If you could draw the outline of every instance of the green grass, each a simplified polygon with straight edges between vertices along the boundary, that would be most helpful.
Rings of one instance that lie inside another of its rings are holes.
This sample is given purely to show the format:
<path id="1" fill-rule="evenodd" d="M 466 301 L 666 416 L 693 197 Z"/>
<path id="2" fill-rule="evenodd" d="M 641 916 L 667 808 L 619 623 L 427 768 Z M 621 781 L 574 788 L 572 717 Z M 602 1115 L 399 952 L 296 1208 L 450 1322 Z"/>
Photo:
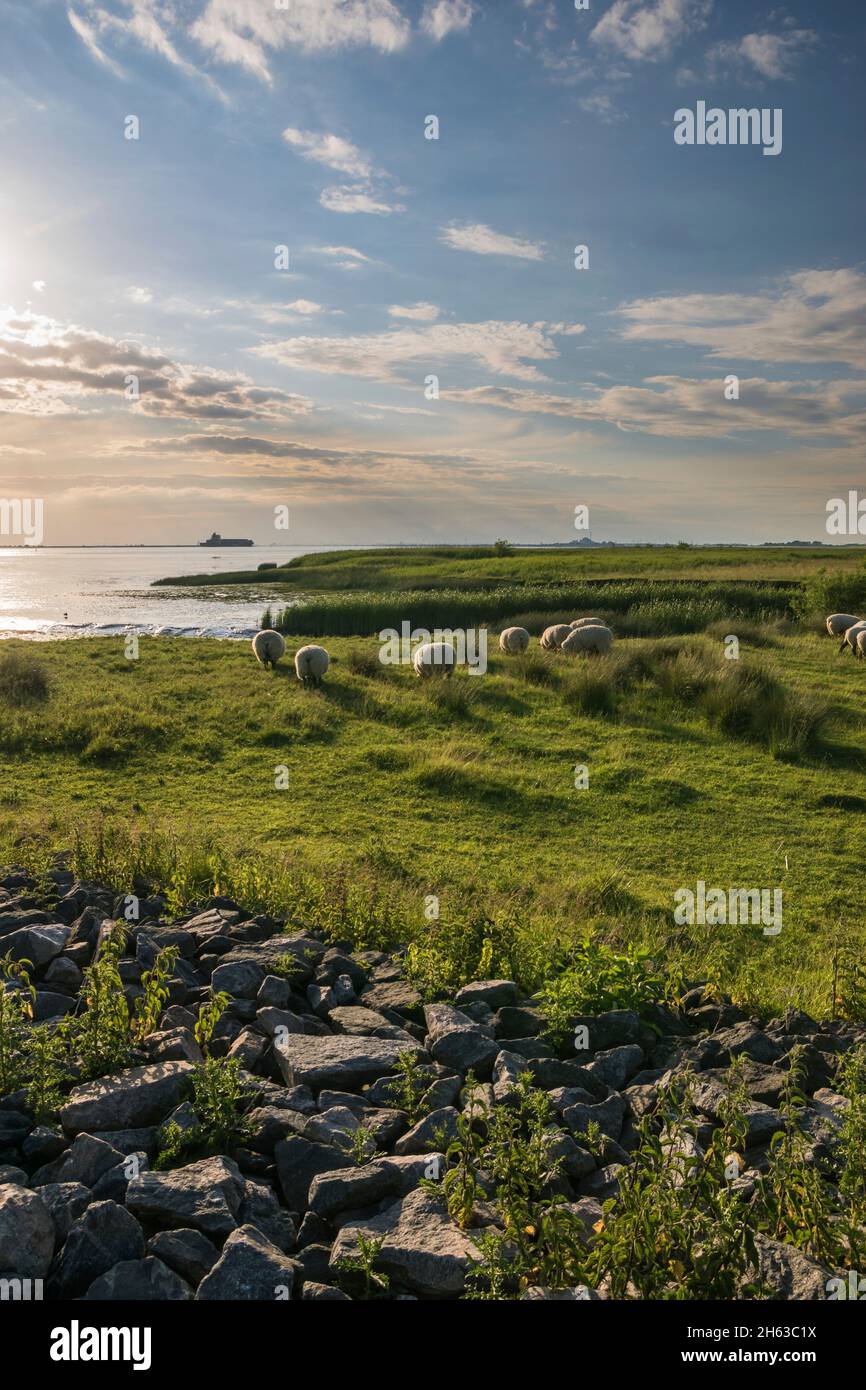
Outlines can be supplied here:
<path id="1" fill-rule="evenodd" d="M 554 957 L 550 944 L 586 933 L 618 945 L 646 946 L 664 966 L 680 960 L 692 975 L 710 974 L 742 998 L 771 1009 L 793 1001 L 820 1014 L 829 1011 L 833 952 L 840 939 L 862 943 L 861 869 L 866 841 L 863 789 L 866 745 L 862 716 L 866 670 L 814 630 L 743 625 L 740 663 L 724 662 L 722 635 L 618 639 L 611 658 L 585 660 L 533 652 L 517 661 L 491 652 L 488 675 L 421 683 L 406 668 L 380 666 L 375 640 L 327 638 L 333 664 L 321 691 L 302 690 L 287 661 L 273 674 L 257 666 L 246 644 L 144 637 L 139 661 L 126 661 L 119 639 L 42 644 L 34 658 L 44 677 L 45 695 L 22 703 L 4 696 L 0 671 L 0 859 L 14 861 L 69 844 L 98 817 L 127 828 L 108 850 L 84 835 L 79 868 L 172 878 L 179 901 L 217 886 L 370 942 L 415 939 L 418 969 L 433 989 L 443 971 L 518 970 L 527 984 L 539 984 Z M 679 927 L 673 923 L 673 893 L 701 878 L 709 885 L 784 888 L 785 925 L 780 937 L 765 939 L 757 928 Z M 423 904 L 430 893 L 440 896 L 439 923 L 427 924 Z M 589 767 L 589 790 L 575 790 L 575 765 Z M 166 833 L 135 842 L 132 825 Z M 2 656 L 15 659 L 26 644 L 9 642 Z M 278 767 L 286 767 L 287 790 L 273 786 Z"/>
<path id="2" fill-rule="evenodd" d="M 267 576 L 266 582 L 259 570 L 180 576 L 157 581 L 162 585 L 200 586 L 217 584 L 268 585 L 293 588 L 299 592 L 442 589 L 484 589 L 504 584 L 569 584 L 591 579 L 642 577 L 659 578 L 751 579 L 800 581 L 826 567 L 831 574 L 848 575 L 864 568 L 864 547 L 758 547 L 640 546 L 590 550 L 538 548 L 517 549 L 503 556 L 492 547 L 416 547 L 351 551 L 314 552 L 296 557 Z"/>

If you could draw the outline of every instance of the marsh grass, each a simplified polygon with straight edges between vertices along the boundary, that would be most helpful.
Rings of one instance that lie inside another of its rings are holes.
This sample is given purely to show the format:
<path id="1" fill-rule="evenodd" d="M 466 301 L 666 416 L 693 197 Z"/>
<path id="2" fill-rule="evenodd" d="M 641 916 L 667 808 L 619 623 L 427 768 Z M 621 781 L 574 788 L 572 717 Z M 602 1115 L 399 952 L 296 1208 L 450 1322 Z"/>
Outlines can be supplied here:
<path id="1" fill-rule="evenodd" d="M 0 701 L 16 708 L 24 709 L 40 705 L 48 699 L 50 688 L 48 673 L 32 653 L 9 647 L 0 650 Z"/>

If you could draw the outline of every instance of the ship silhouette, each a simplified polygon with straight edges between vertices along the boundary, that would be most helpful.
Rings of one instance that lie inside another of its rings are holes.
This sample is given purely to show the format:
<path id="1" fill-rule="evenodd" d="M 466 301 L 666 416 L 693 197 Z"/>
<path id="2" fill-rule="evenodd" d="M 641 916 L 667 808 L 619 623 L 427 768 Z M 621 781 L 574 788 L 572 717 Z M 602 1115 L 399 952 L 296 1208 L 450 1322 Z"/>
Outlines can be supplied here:
<path id="1" fill-rule="evenodd" d="M 222 547 L 226 546 L 239 547 L 250 547 L 254 545 L 254 541 L 250 539 L 238 538 L 224 538 L 219 533 L 213 532 L 208 539 L 199 543 L 199 547 Z"/>

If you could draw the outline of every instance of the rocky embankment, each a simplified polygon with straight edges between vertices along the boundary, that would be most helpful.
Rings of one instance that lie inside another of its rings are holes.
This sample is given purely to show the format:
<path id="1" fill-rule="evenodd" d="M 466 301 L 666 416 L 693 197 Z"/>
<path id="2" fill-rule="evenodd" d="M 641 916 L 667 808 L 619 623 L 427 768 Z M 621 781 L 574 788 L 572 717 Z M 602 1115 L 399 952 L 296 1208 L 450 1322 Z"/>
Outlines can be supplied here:
<path id="1" fill-rule="evenodd" d="M 508 1104 L 521 1071 L 549 1095 L 557 1120 L 560 1169 L 552 1180 L 587 1242 L 636 1147 L 638 1126 L 674 1070 L 695 1070 L 695 1102 L 708 1136 L 725 1092 L 723 1077 L 732 1058 L 744 1053 L 748 1132 L 740 1185 L 748 1192 L 766 1164 L 769 1141 L 782 1122 L 778 1106 L 791 1047 L 802 1044 L 809 1103 L 803 1118 L 817 1155 L 833 1141 L 847 1103 L 832 1089 L 840 1054 L 866 1036 L 862 1026 L 819 1023 L 796 1011 L 763 1027 L 731 1006 L 706 1003 L 700 986 L 691 991 L 678 1015 L 658 1005 L 647 1018 L 625 1009 L 573 1021 L 587 1028 L 589 1047 L 566 1056 L 543 1039 L 545 1020 L 508 979 L 469 983 L 449 1002 L 424 1005 L 394 956 L 327 943 L 314 930 L 246 912 L 234 902 L 214 898 L 189 917 L 167 923 L 161 898 L 143 899 L 118 965 L 129 1006 L 142 994 L 142 975 L 167 945 L 179 949 L 162 1017 L 118 1073 L 82 1081 L 72 1057 L 57 1121 L 35 1120 L 22 1089 L 0 1099 L 0 1279 L 42 1280 L 46 1299 L 344 1299 L 357 1294 L 345 1271 L 371 1240 L 391 1298 L 454 1299 L 464 1292 L 481 1231 L 497 1224 L 495 1204 L 482 1202 L 464 1230 L 450 1219 L 444 1197 L 421 1180 L 442 1178 L 445 1150 L 466 1104 L 466 1074 L 476 1078 L 475 1110 Z M 80 1008 L 79 989 L 111 919 L 122 918 L 123 902 L 109 892 L 57 870 L 54 904 L 21 872 L 0 879 L 0 955 L 34 963 L 35 1022 L 58 1020 Z M 190 1096 L 203 1055 L 194 1033 L 199 1008 L 215 991 L 231 996 L 208 1045 L 209 1056 L 236 1059 L 242 1071 L 246 1135 L 232 1151 L 155 1167 L 169 1124 L 175 1134 L 196 1123 Z M 791 1246 L 760 1237 L 761 1278 L 773 1298 L 824 1298 L 830 1272 Z M 393 1079 L 397 1058 L 415 1055 L 426 1092 L 415 1124 L 401 1106 Z M 604 1289 L 568 1294 L 529 1286 L 522 1297 L 605 1297 Z"/>

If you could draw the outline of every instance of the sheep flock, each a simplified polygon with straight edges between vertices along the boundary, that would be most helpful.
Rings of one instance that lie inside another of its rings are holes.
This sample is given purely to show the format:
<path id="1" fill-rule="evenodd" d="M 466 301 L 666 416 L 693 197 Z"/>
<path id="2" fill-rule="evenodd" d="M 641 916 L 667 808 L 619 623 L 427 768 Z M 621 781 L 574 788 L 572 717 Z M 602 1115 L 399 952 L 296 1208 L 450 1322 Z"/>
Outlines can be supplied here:
<path id="1" fill-rule="evenodd" d="M 602 619 L 590 616 L 548 626 L 540 636 L 539 645 L 544 651 L 557 651 L 570 655 L 605 655 L 611 650 L 615 634 Z M 438 674 L 449 679 L 457 665 L 457 654 L 451 643 L 431 641 L 418 646 L 411 658 L 414 674 L 424 679 Z M 840 653 L 848 648 L 857 659 L 866 659 L 866 620 L 850 613 L 833 613 L 826 618 L 826 630 L 831 637 L 841 637 Z M 297 679 L 305 687 L 319 687 L 330 666 L 330 654 L 321 645 L 309 644 L 300 648 L 294 655 L 294 668 Z M 252 641 L 252 648 L 258 662 L 265 667 L 274 669 L 287 650 L 283 635 L 271 628 L 256 633 Z M 499 634 L 499 650 L 507 656 L 521 656 L 529 650 L 531 634 L 521 626 L 509 626 Z"/>

